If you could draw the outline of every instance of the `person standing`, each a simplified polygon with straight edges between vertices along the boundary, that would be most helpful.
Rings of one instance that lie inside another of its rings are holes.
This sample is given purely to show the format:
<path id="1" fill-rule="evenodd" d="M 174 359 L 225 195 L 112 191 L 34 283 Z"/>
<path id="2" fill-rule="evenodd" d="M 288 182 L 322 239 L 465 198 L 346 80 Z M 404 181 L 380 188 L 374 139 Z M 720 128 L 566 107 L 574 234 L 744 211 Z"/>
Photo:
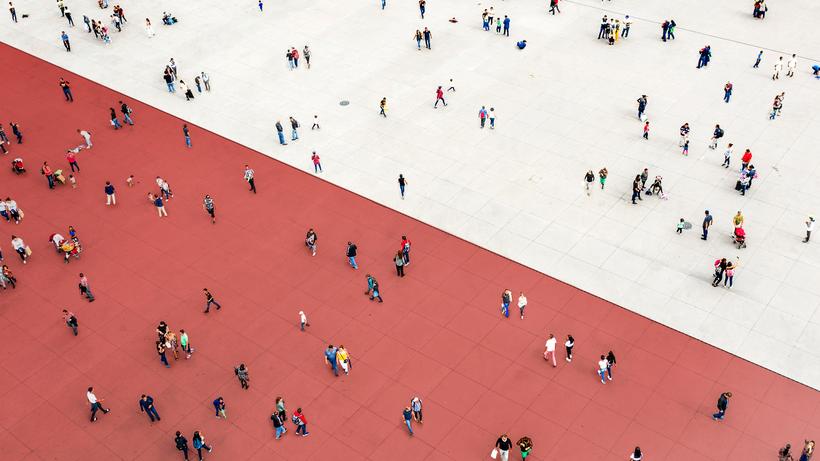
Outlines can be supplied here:
<path id="1" fill-rule="evenodd" d="M 72 95 L 69 82 L 63 79 L 63 78 L 59 78 L 59 86 L 60 86 L 65 98 L 67 102 L 73 102 L 73 95 Z"/>
<path id="2" fill-rule="evenodd" d="M 503 25 L 503 35 L 509 37 L 510 19 L 507 15 L 504 16 Z"/>
<path id="3" fill-rule="evenodd" d="M 320 158 L 316 152 L 317 151 L 313 151 L 311 158 L 311 159 L 313 163 L 315 175 L 323 171 L 321 165 Z"/>
<path id="4" fill-rule="evenodd" d="M 425 27 L 423 31 L 424 43 L 425 41 L 425 47 L 429 50 L 431 50 L 431 33 L 427 27 Z"/>
<path id="5" fill-rule="evenodd" d="M 274 411 L 271 415 L 270 418 L 273 424 L 275 432 L 275 439 L 278 440 L 283 434 L 287 432 L 284 422 L 282 418 L 278 412 Z"/>
<path id="6" fill-rule="evenodd" d="M 592 183 L 594 182 L 595 178 L 594 174 L 592 170 L 588 170 L 588 171 L 584 176 L 585 189 L 588 196 L 592 195 L 591 194 L 590 189 Z"/>
<path id="7" fill-rule="evenodd" d="M 797 61 L 796 54 L 793 54 L 792 56 L 787 63 L 787 66 L 788 70 L 786 75 L 789 77 L 793 77 L 794 75 L 795 70 L 797 66 Z"/>
<path id="8" fill-rule="evenodd" d="M 18 22 L 17 19 L 16 9 L 11 1 L 10 3 L 9 1 L 9 11 L 13 22 L 16 23 Z"/>
<path id="9" fill-rule="evenodd" d="M 418 424 L 423 424 L 422 401 L 418 396 L 414 396 L 411 400 L 410 407 L 413 413 L 413 418 Z"/>
<path id="10" fill-rule="evenodd" d="M 434 108 L 437 108 L 437 103 L 438 105 L 439 101 L 443 103 L 444 106 L 448 106 L 444 98 L 444 96 L 442 86 L 438 86 L 437 90 L 436 91 L 436 99 L 434 104 Z"/>
<path id="11" fill-rule="evenodd" d="M 156 341 L 156 347 L 160 360 L 166 368 L 170 368 L 170 365 L 167 359 L 166 350 L 167 352 L 166 343 L 164 342 L 164 338 L 159 339 L 161 340 Z"/>
<path id="12" fill-rule="evenodd" d="M 602 384 L 606 384 L 606 375 L 608 367 L 608 362 L 605 355 L 600 355 L 600 359 L 598 363 L 598 374 L 601 380 Z"/>
<path id="13" fill-rule="evenodd" d="M 642 461 L 643 459 L 642 451 L 641 451 L 640 447 L 636 446 L 633 452 L 630 456 L 629 461 Z"/>
<path id="14" fill-rule="evenodd" d="M 497 451 L 500 456 L 500 461 L 509 461 L 509 452 L 512 447 L 512 442 L 509 438 L 507 434 L 502 434 L 497 440 L 495 446 Z"/>
<path id="15" fill-rule="evenodd" d="M 723 421 L 728 406 L 729 400 L 732 396 L 732 392 L 723 392 L 720 396 L 717 403 L 717 413 L 713 414 L 712 418 L 716 421 Z"/>
<path id="16" fill-rule="evenodd" d="M 605 168 L 600 169 L 598 173 L 599 180 L 601 187 L 602 191 L 604 189 L 606 180 L 608 175 L 608 171 L 606 167 L 603 167 Z"/>
<path id="17" fill-rule="evenodd" d="M 527 305 L 527 299 L 523 291 L 521 291 L 518 300 L 518 306 L 520 314 L 520 319 L 522 320 L 524 319 L 524 315 L 525 309 Z"/>
<path id="18" fill-rule="evenodd" d="M 400 250 L 394 256 L 393 260 L 396 266 L 397 276 L 401 277 L 405 276 L 404 272 L 404 268 L 405 264 L 402 253 Z"/>
<path id="19" fill-rule="evenodd" d="M 813 455 L 816 443 L 812 440 L 805 440 L 803 449 L 802 449 L 799 461 L 809 461 Z"/>
<path id="20" fill-rule="evenodd" d="M 216 418 L 222 417 L 223 419 L 227 419 L 226 412 L 226 405 L 224 400 L 221 396 L 216 398 L 212 403 L 215 409 Z"/>
<path id="21" fill-rule="evenodd" d="M 401 199 L 404 200 L 405 196 L 405 190 L 407 183 L 406 179 L 404 178 L 402 174 L 400 174 L 398 180 L 398 182 L 400 190 Z"/>
<path id="22" fill-rule="evenodd" d="M 61 31 L 61 39 L 64 46 L 67 52 L 70 52 L 71 50 L 69 38 L 65 31 Z"/>
<path id="23" fill-rule="evenodd" d="M 809 216 L 808 220 L 805 222 L 806 228 L 806 236 L 804 240 L 803 239 L 803 243 L 808 243 L 810 239 L 811 234 L 815 226 L 815 219 L 813 216 Z"/>
<path id="24" fill-rule="evenodd" d="M 413 415 L 411 407 L 410 408 L 409 406 L 404 408 L 403 412 L 403 416 L 405 424 L 407 427 L 410 435 L 413 436 L 414 434 L 412 427 L 412 422 Z"/>
<path id="25" fill-rule="evenodd" d="M 257 193 L 254 180 L 255 173 L 253 169 L 251 169 L 246 163 L 244 170 L 243 176 L 245 181 L 247 181 L 250 186 L 249 190 L 255 194 Z"/>
<path id="26" fill-rule="evenodd" d="M 285 141 L 284 134 L 284 129 L 280 121 L 276 120 L 275 127 L 280 144 L 281 145 L 288 145 Z"/>
<path id="27" fill-rule="evenodd" d="M 212 451 L 212 447 L 207 445 L 205 442 L 205 438 L 203 434 L 199 431 L 195 431 L 193 434 L 192 441 L 193 447 L 197 450 L 199 461 L 203 461 L 202 450 L 203 448 L 210 452 Z"/>
<path id="28" fill-rule="evenodd" d="M 115 190 L 114 186 L 109 182 L 111 181 L 106 181 L 104 189 L 106 196 L 106 205 L 116 205 L 116 201 Z"/>
<path id="29" fill-rule="evenodd" d="M 76 170 L 78 173 L 80 170 L 76 158 L 76 153 L 72 150 L 68 150 L 66 154 L 66 158 L 69 163 L 72 173 Z"/>
<path id="30" fill-rule="evenodd" d="M 300 331 L 305 331 L 305 327 L 309 327 L 310 325 L 304 311 L 299 311 L 300 325 Z"/>
<path id="31" fill-rule="evenodd" d="M 303 49 L 303 55 L 305 59 L 306 66 L 308 70 L 311 68 L 310 61 L 311 55 L 311 51 L 308 46 L 309 45 L 305 45 Z"/>
<path id="32" fill-rule="evenodd" d="M 157 208 L 158 214 L 160 218 L 164 216 L 167 217 L 168 215 L 166 209 L 165 211 L 164 201 L 162 195 L 158 195 L 154 198 L 153 202 L 156 208 Z"/>
<path id="33" fill-rule="evenodd" d="M 54 189 L 54 176 L 53 172 L 47 162 L 44 162 L 41 168 L 41 173 L 47 180 L 48 185 L 49 189 Z"/>
<path id="34" fill-rule="evenodd" d="M 93 422 L 97 421 L 96 415 L 97 411 L 101 411 L 106 415 L 110 410 L 103 407 L 102 405 L 103 399 L 98 399 L 93 391 L 93 387 L 88 387 L 87 392 L 87 399 L 91 406 L 91 414 L 90 421 Z"/>
<path id="35" fill-rule="evenodd" d="M 166 83 L 168 91 L 168 92 L 173 93 L 175 93 L 175 80 L 172 73 L 170 73 L 167 68 L 164 74 L 163 73 L 163 78 Z"/>
<path id="36" fill-rule="evenodd" d="M 648 103 L 646 94 L 641 96 L 641 97 L 637 99 L 638 107 L 638 117 L 639 119 L 643 119 L 643 115 L 646 109 L 647 103 Z"/>
<path id="37" fill-rule="evenodd" d="M 317 250 L 317 240 L 318 238 L 316 233 L 313 228 L 310 228 L 306 234 L 305 241 L 305 245 L 312 251 L 312 256 L 316 256 Z"/>
<path id="38" fill-rule="evenodd" d="M 75 315 L 71 312 L 66 309 L 63 309 L 63 319 L 68 327 L 72 330 L 74 336 L 78 336 L 78 321 Z"/>
<path id="39" fill-rule="evenodd" d="M 142 393 L 139 403 L 140 411 L 147 414 L 149 418 L 151 423 L 156 421 L 160 421 L 161 419 L 154 405 L 154 400 L 152 397 Z"/>
<path id="40" fill-rule="evenodd" d="M 194 350 L 193 349 L 190 344 L 189 336 L 185 330 L 181 329 L 180 332 L 180 345 L 182 349 L 186 354 L 186 359 L 190 359 Z"/>
<path id="41" fill-rule="evenodd" d="M 180 431 L 176 431 L 174 440 L 177 450 L 182 452 L 184 456 L 185 461 L 189 460 L 188 456 L 188 452 L 189 448 L 187 439 L 182 435 Z"/>
<path id="42" fill-rule="evenodd" d="M 616 358 L 613 352 L 610 350 L 606 356 L 607 363 L 607 367 L 606 369 L 607 373 L 607 377 L 611 382 L 612 378 L 612 374 L 611 369 L 615 366 L 616 362 Z"/>
<path id="43" fill-rule="evenodd" d="M 705 214 L 702 225 L 702 230 L 703 230 L 701 240 L 707 240 L 708 236 L 708 231 L 713 223 L 713 218 L 709 211 L 710 210 L 705 210 Z"/>
<path id="44" fill-rule="evenodd" d="M 642 200 L 640 194 L 642 189 L 640 175 L 636 175 L 635 181 L 633 181 L 631 201 L 632 204 L 637 204 L 636 199 Z"/>
<path id="45" fill-rule="evenodd" d="M 524 461 L 531 453 L 533 447 L 532 440 L 527 436 L 525 436 L 520 438 L 516 444 L 519 448 L 521 452 L 521 456 Z M 557 0 L 555 0 L 555 1 L 557 5 Z"/>
<path id="46" fill-rule="evenodd" d="M 551 360 L 554 368 L 557 367 L 557 364 L 555 356 L 555 351 L 557 340 L 551 333 L 545 344 L 544 359 L 549 362 Z"/>
<path id="47" fill-rule="evenodd" d="M 350 265 L 354 269 L 359 269 L 355 259 L 357 255 L 357 246 L 353 243 L 350 240 L 347 244 L 346 253 L 347 258 Z"/>
<path id="48" fill-rule="evenodd" d="M 343 345 L 340 345 L 336 351 L 336 359 L 339 365 L 345 374 L 345 375 L 349 375 L 350 365 L 350 358 L 349 354 Z"/>
<path id="49" fill-rule="evenodd" d="M 214 202 L 210 195 L 206 194 L 203 201 L 203 207 L 206 212 L 210 217 L 213 224 L 215 224 L 215 209 Z"/>
<path id="50" fill-rule="evenodd" d="M 571 363 L 572 359 L 572 351 L 575 343 L 574 339 L 572 335 L 567 335 L 567 340 L 565 341 L 566 357 L 566 361 Z"/>
<path id="51" fill-rule="evenodd" d="M 243 362 L 239 366 L 234 369 L 236 375 L 240 383 L 242 389 L 249 390 L 249 372 L 247 368 Z"/>
<path id="52" fill-rule="evenodd" d="M 203 288 L 203 290 L 206 300 L 206 308 L 204 312 L 205 313 L 209 313 L 209 311 L 211 304 L 212 304 L 216 305 L 216 309 L 219 310 L 221 309 L 221 304 L 216 301 L 214 297 L 207 288 Z"/>
<path id="53" fill-rule="evenodd" d="M 334 375 L 338 377 L 338 368 L 336 358 L 336 349 L 331 343 L 324 352 L 325 358 L 326 363 L 330 365 Z"/>
<path id="54" fill-rule="evenodd" d="M 297 130 L 300 126 L 298 122 L 291 116 L 289 119 L 291 126 L 292 130 L 291 135 L 291 140 L 294 141 L 299 139 Z"/>
<path id="55" fill-rule="evenodd" d="M 724 99 L 725 103 L 729 103 L 732 93 L 733 89 L 733 85 L 731 82 L 727 82 L 724 87 Z"/>
<path id="56" fill-rule="evenodd" d="M 189 130 L 187 126 L 187 124 L 183 124 L 182 130 L 184 137 L 185 143 L 188 148 L 192 148 L 192 145 L 191 138 Z"/>
<path id="57" fill-rule="evenodd" d="M 647 119 L 643 128 L 643 138 L 646 140 L 648 140 L 649 136 L 649 122 Z"/>
<path id="58" fill-rule="evenodd" d="M 406 235 L 402 235 L 401 239 L 400 248 L 405 266 L 408 266 L 410 263 L 410 257 L 409 255 L 411 247 L 411 243 Z"/>
<path id="59" fill-rule="evenodd" d="M 86 296 L 89 302 L 94 302 L 95 298 L 91 292 L 88 280 L 84 273 L 79 273 L 79 288 L 81 296 Z"/>

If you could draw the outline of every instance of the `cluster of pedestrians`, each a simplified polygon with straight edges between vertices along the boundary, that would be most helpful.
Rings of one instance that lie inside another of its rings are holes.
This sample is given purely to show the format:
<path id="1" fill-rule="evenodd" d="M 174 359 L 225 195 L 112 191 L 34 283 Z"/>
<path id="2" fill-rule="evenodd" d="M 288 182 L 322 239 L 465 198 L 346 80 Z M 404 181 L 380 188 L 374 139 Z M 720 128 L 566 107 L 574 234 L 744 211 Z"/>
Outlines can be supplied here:
<path id="1" fill-rule="evenodd" d="M 177 89 L 176 85 L 178 80 L 179 91 L 184 95 L 187 102 L 195 98 L 192 90 L 179 76 L 177 66 L 174 58 L 170 58 L 169 63 L 167 64 L 163 73 L 163 79 L 165 82 L 169 93 L 176 93 Z M 197 93 L 201 94 L 203 91 L 207 92 L 211 92 L 210 79 L 208 74 L 203 71 L 198 75 L 194 76 L 194 83 Z"/>
<path id="2" fill-rule="evenodd" d="M 492 6 L 488 9 L 484 9 L 482 15 L 483 31 L 490 31 L 493 26 L 495 26 L 496 35 L 503 35 L 509 37 L 509 34 L 511 19 L 505 14 L 502 19 L 500 14 L 496 15 Z"/>
<path id="3" fill-rule="evenodd" d="M 289 70 L 293 70 L 298 69 L 299 65 L 299 60 L 300 56 L 299 52 L 295 47 L 291 47 L 291 48 L 287 50 L 286 55 Z M 310 62 L 311 52 L 308 46 L 304 45 L 302 57 L 303 55 L 305 62 L 305 66 L 310 70 Z"/>
<path id="4" fill-rule="evenodd" d="M 335 376 L 339 377 L 339 368 L 341 368 L 345 375 L 348 375 L 352 367 L 351 358 L 349 353 L 343 345 L 336 347 L 330 343 L 324 353 L 325 361 L 331 368 Z"/>
<path id="5" fill-rule="evenodd" d="M 180 347 L 185 355 L 185 359 L 191 359 L 194 350 L 191 346 L 188 334 L 184 329 L 179 330 L 179 336 L 172 330 L 169 327 L 165 321 L 160 321 L 156 329 L 157 339 L 155 343 L 157 352 L 161 362 L 166 368 L 170 368 L 170 364 L 167 357 L 167 352 L 171 352 L 175 361 L 179 359 L 180 353 Z"/>
<path id="6" fill-rule="evenodd" d="M 630 17 L 626 15 L 623 20 L 619 19 L 611 18 L 606 15 L 604 15 L 600 22 L 598 40 L 603 39 L 608 42 L 609 45 L 614 45 L 620 38 L 624 39 L 628 37 L 631 25 Z"/>

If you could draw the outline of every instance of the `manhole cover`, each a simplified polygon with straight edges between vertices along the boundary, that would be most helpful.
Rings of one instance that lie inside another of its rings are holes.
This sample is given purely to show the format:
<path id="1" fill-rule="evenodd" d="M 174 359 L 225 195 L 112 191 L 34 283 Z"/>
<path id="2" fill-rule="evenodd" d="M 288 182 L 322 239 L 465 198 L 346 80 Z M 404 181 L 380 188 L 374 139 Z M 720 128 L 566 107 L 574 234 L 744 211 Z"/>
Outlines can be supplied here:
<path id="1" fill-rule="evenodd" d="M 339 104 L 342 106 L 346 106 L 349 105 L 350 102 L 347 100 L 341 100 Z"/>

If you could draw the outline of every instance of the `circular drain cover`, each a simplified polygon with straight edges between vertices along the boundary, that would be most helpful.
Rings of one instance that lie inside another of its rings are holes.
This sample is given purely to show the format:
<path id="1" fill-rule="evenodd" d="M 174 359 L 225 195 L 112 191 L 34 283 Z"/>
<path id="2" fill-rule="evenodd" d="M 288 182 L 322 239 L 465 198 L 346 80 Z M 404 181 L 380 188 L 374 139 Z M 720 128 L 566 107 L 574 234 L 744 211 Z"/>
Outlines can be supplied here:
<path id="1" fill-rule="evenodd" d="M 350 102 L 347 100 L 341 100 L 339 104 L 342 106 L 346 106 L 349 105 Z"/>

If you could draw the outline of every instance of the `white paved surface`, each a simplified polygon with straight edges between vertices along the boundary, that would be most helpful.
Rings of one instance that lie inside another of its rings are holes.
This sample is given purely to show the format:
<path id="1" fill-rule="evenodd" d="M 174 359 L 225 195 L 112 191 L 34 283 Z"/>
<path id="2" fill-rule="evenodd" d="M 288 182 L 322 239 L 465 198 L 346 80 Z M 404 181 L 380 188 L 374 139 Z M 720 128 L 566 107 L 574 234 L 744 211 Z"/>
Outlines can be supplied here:
<path id="1" fill-rule="evenodd" d="M 7 16 L 0 19 L 1 40 L 310 172 L 310 150 L 321 154 L 326 179 L 811 386 L 820 389 L 820 243 L 801 244 L 806 216 L 820 212 L 817 147 L 820 143 L 820 82 L 810 77 L 810 57 L 820 58 L 820 43 L 813 34 L 820 5 L 810 0 L 774 2 L 764 23 L 751 18 L 751 1 L 729 0 L 710 4 L 689 0 L 650 5 L 637 0 L 561 2 L 562 15 L 546 16 L 545 1 L 497 0 L 496 12 L 512 17 L 511 39 L 481 30 L 480 11 L 491 3 L 428 0 L 428 19 L 420 20 L 415 2 L 391 0 L 382 12 L 377 2 L 297 1 L 268 2 L 260 15 L 255 2 L 122 0 L 129 22 L 108 47 L 82 31 L 82 15 L 105 17 L 92 0 L 68 0 L 79 27 L 70 30 L 74 52 L 64 53 L 58 37 L 65 24 L 53 2 L 16 1 L 18 12 L 32 15 L 13 26 Z M 752 148 L 760 176 L 746 198 L 733 191 L 737 171 L 720 168 L 722 154 L 705 148 L 715 122 L 726 128 L 726 140 L 736 143 L 735 165 L 744 147 Z M 656 21 L 671 17 L 679 24 L 676 41 L 663 44 L 658 24 L 636 19 L 629 38 L 611 47 L 596 39 L 601 6 Z M 195 71 L 209 71 L 214 92 L 190 102 L 167 93 L 160 74 L 171 56 L 177 60 L 182 78 L 192 84 Z M 662 177 L 670 200 L 647 198 L 636 207 L 628 203 L 631 180 L 645 166 Z M 801 55 L 798 77 L 772 82 L 771 67 L 780 53 L 767 50 L 760 70 L 751 69 L 758 46 Z M 277 145 L 272 123 L 293 114 L 307 129 L 315 112 L 320 116 L 322 132 L 301 131 L 302 140 L 284 147 Z M 732 291 L 709 286 L 714 258 L 743 258 Z M 288 72 L 284 57 L 286 47 L 307 44 L 313 49 L 313 69 Z M 611 172 L 606 191 L 586 196 L 581 188 L 584 171 L 605 166 Z M 750 245 L 736 251 L 730 243 L 731 217 L 743 209 Z M 644 142 L 635 113 L 635 98 L 648 94 L 652 139 Z M 494 106 L 499 116 L 495 131 L 478 129 L 477 111 L 481 105 Z M 432 110 L 435 88 L 453 77 L 458 91 L 447 95 L 449 107 Z M 693 127 L 690 157 L 680 157 L 676 129 L 686 120 Z M 417 51 L 411 35 L 425 25 L 433 32 L 433 51 Z M 697 228 L 706 207 L 717 217 L 709 242 L 700 241 Z M 783 116 L 772 123 L 766 116 L 775 93 L 786 91 Z M 714 58 L 708 69 L 695 70 L 698 48 L 710 43 Z M 400 172 L 409 179 L 408 200 L 400 201 L 395 180 Z M 162 9 L 170 7 L 181 22 L 171 28 L 160 25 Z M 731 104 L 722 103 L 722 86 L 729 79 L 736 89 Z M 680 216 L 696 224 L 680 237 L 673 230 Z M 150 15 L 158 36 L 148 39 L 141 24 Z M 389 98 L 389 118 L 377 117 L 379 99 Z M 514 49 L 514 40 L 527 38 L 526 51 Z"/>

